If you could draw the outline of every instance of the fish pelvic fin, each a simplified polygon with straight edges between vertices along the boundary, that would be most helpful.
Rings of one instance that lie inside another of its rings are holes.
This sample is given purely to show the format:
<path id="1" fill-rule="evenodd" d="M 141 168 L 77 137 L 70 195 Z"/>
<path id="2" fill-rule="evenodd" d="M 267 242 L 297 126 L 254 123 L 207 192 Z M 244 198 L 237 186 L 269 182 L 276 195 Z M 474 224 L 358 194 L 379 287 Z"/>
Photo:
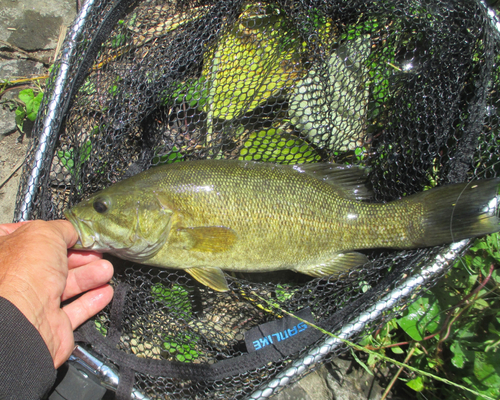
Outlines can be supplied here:
<path id="1" fill-rule="evenodd" d="M 178 231 L 183 235 L 187 235 L 187 241 L 191 244 L 190 251 L 217 253 L 226 251 L 232 248 L 237 239 L 236 233 L 230 228 L 219 226 L 208 226 L 204 227 L 200 227 L 178 228 Z"/>
<path id="2" fill-rule="evenodd" d="M 364 264 L 368 261 L 366 255 L 356 252 L 347 252 L 345 253 L 339 253 L 335 255 L 328 261 L 317 265 L 295 268 L 294 271 L 309 275 L 315 277 L 323 277 L 340 273 L 345 272 L 354 267 Z"/>
<path id="3" fill-rule="evenodd" d="M 221 269 L 217 268 L 194 267 L 186 269 L 186 270 L 194 279 L 203 284 L 218 292 L 228 292 L 229 288 L 223 272 Z"/>
<path id="4" fill-rule="evenodd" d="M 410 197 L 414 201 L 422 201 L 424 205 L 422 224 L 424 231 L 421 243 L 416 243 L 417 246 L 434 246 L 493 233 L 500 230 L 499 208 L 500 204 L 500 178 L 475 181 L 465 184 L 454 184 L 432 189 Z"/>

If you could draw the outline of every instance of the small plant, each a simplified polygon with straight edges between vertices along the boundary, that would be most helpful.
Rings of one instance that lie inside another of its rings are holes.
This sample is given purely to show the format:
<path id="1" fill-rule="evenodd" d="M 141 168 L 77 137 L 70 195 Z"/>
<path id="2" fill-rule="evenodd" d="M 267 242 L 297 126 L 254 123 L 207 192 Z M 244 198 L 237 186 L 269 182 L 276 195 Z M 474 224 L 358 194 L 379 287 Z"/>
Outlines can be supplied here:
<path id="1" fill-rule="evenodd" d="M 83 164 L 90 158 L 92 148 L 92 144 L 90 140 L 87 140 L 80 150 L 76 155 L 74 149 L 64 150 L 58 150 L 57 155 L 61 162 L 62 166 L 66 167 L 72 175 L 76 172 L 76 169 L 80 169 Z"/>
<path id="2" fill-rule="evenodd" d="M 33 122 L 35 121 L 38 112 L 43 96 L 43 92 L 39 91 L 36 95 L 32 88 L 21 90 L 18 96 L 21 103 L 15 111 L 15 120 L 19 131 L 23 132 L 23 125 L 25 120 L 27 119 Z"/>
<path id="3" fill-rule="evenodd" d="M 471 389 L 480 395 L 455 389 L 422 375 L 411 373 L 401 373 L 399 379 L 416 392 L 414 397 L 418 399 L 438 398 L 461 399 L 498 399 L 500 395 L 500 308 L 500 255 L 499 234 L 494 234 L 475 241 L 469 251 L 448 273 L 439 284 L 414 301 L 405 311 L 402 317 L 392 320 L 376 333 L 364 339 L 363 344 L 368 350 L 375 350 L 381 357 L 371 352 L 367 363 L 372 368 L 390 349 L 390 356 L 404 358 L 405 362 L 419 369 L 442 377 Z"/>
<path id="4" fill-rule="evenodd" d="M 157 282 L 151 289 L 151 293 L 154 300 L 162 303 L 174 314 L 181 319 L 188 319 L 192 317 L 192 308 L 188 290 L 182 286 L 175 284 L 169 287 Z M 197 335 L 188 331 L 180 330 L 173 330 L 163 336 L 164 343 L 162 344 L 163 350 L 178 361 L 183 362 L 191 362 L 201 356 L 197 350 L 199 346 L 197 345 L 200 339 Z"/>

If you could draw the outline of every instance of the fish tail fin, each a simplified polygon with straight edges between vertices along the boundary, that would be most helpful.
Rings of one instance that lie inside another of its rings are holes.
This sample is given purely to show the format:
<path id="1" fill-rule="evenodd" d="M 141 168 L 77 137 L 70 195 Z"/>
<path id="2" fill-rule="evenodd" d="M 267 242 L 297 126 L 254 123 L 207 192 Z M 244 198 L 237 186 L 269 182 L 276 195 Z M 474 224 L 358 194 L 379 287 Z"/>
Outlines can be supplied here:
<path id="1" fill-rule="evenodd" d="M 465 184 L 454 184 L 436 188 L 417 195 L 424 204 L 424 215 L 423 220 L 424 236 L 422 246 L 432 246 L 459 241 L 468 238 L 477 237 L 496 232 L 500 230 L 499 208 L 500 204 L 500 178 L 481 180 Z"/>

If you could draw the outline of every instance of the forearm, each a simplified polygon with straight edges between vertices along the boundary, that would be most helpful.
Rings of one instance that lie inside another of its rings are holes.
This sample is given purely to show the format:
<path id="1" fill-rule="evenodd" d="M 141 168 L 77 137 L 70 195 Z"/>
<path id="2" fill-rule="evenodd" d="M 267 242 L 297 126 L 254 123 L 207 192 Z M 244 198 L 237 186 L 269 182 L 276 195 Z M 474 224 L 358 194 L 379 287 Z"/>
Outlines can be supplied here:
<path id="1" fill-rule="evenodd" d="M 38 331 L 18 309 L 9 301 L 0 296 L 0 397 L 11 400 L 20 399 L 25 400 L 42 398 L 52 386 L 56 377 L 56 372 L 51 355 L 44 341 Z"/>

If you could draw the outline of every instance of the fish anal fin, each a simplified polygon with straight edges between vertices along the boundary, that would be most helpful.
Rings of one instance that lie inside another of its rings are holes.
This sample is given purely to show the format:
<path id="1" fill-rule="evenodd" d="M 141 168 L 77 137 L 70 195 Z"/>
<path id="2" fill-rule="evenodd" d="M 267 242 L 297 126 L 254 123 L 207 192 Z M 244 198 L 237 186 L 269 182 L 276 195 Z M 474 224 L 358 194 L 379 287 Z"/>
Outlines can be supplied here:
<path id="1" fill-rule="evenodd" d="M 236 233 L 230 228 L 218 226 L 207 226 L 205 227 L 200 227 L 178 228 L 178 231 L 185 235 L 188 235 L 192 244 L 191 248 L 189 250 L 193 251 L 217 253 L 227 251 L 233 246 L 237 239 Z"/>
<path id="2" fill-rule="evenodd" d="M 229 290 L 224 274 L 222 270 L 218 268 L 193 267 L 186 270 L 194 279 L 216 291 L 221 292 L 225 292 Z"/>
<path id="3" fill-rule="evenodd" d="M 317 265 L 313 265 L 305 267 L 301 267 L 294 269 L 295 271 L 315 277 L 321 277 L 338 274 L 347 271 L 352 268 L 368 262 L 366 255 L 356 252 L 348 252 L 344 253 L 339 253 L 335 255 L 328 261 Z"/>
<path id="4" fill-rule="evenodd" d="M 310 164 L 302 164 L 292 167 L 296 170 L 307 174 L 325 182 L 336 188 L 340 195 L 351 200 L 367 200 L 373 198 L 373 192 L 367 185 L 367 175 L 368 169 L 354 165 L 346 165 L 330 163 L 314 163 Z"/>

